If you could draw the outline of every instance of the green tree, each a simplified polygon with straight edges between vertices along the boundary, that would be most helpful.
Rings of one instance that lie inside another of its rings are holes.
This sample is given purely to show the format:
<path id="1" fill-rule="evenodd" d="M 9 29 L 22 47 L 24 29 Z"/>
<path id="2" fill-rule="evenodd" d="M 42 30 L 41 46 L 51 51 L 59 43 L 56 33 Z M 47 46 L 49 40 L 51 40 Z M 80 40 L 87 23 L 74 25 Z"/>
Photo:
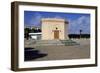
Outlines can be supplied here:
<path id="1" fill-rule="evenodd" d="M 24 32 L 24 37 L 28 40 L 30 36 L 29 35 L 30 31 L 31 33 L 31 29 L 29 28 L 25 28 L 24 30 L 25 34 Z"/>

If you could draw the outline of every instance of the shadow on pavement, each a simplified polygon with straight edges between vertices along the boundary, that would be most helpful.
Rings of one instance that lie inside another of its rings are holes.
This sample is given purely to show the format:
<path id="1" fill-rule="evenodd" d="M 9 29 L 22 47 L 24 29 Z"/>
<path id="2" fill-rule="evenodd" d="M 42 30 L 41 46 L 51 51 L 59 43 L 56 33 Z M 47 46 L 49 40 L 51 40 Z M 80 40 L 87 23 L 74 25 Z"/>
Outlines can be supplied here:
<path id="1" fill-rule="evenodd" d="M 41 51 L 34 49 L 36 48 L 32 48 L 28 47 L 30 48 L 25 48 L 24 53 L 24 61 L 29 61 L 39 58 L 47 56 L 47 54 L 45 53 L 39 52 Z"/>

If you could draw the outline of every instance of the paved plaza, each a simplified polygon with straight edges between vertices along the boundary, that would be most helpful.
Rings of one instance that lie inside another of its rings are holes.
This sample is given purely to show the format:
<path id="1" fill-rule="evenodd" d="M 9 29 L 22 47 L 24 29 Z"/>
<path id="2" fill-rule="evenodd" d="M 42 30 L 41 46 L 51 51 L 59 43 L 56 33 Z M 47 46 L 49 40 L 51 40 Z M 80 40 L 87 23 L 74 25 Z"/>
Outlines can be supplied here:
<path id="1" fill-rule="evenodd" d="M 64 60 L 79 59 L 83 59 L 90 58 L 90 40 L 88 39 L 71 39 L 79 44 L 75 45 L 68 45 L 70 46 L 66 45 L 68 46 L 64 45 L 43 45 L 45 46 L 41 45 L 41 46 L 34 45 L 34 43 L 37 43 L 33 40 L 25 40 L 25 61 L 42 61 L 47 60 L 45 61 L 50 60 Z"/>

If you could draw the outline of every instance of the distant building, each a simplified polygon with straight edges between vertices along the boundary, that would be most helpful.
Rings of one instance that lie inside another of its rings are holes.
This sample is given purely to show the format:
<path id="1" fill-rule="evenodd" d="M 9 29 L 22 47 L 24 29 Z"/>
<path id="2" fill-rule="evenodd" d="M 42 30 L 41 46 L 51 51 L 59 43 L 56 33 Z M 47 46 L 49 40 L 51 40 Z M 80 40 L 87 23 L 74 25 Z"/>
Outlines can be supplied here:
<path id="1" fill-rule="evenodd" d="M 42 28 L 42 40 L 51 40 L 58 39 L 63 40 L 68 39 L 68 22 L 63 19 L 51 18 L 44 18 L 41 20 Z"/>
<path id="2" fill-rule="evenodd" d="M 41 38 L 41 28 L 40 27 L 32 26 L 24 26 L 25 32 L 26 33 L 28 34 L 25 34 L 26 37 L 29 38 L 37 40 L 40 40 Z M 29 33 L 27 33 L 27 32 L 28 32 Z"/>
<path id="3" fill-rule="evenodd" d="M 30 35 L 32 39 L 39 40 L 41 40 L 41 33 L 29 33 L 29 35 Z"/>

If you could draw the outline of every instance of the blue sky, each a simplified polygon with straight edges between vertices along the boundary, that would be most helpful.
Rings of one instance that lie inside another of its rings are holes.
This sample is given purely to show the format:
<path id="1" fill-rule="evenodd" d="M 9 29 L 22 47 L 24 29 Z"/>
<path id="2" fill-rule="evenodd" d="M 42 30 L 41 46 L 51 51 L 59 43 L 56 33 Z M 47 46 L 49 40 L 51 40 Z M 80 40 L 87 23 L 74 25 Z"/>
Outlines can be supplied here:
<path id="1" fill-rule="evenodd" d="M 36 26 L 40 27 L 41 25 L 40 20 L 41 22 L 41 18 L 62 18 L 68 21 L 69 22 L 68 29 L 68 33 L 71 34 L 79 34 L 79 30 L 81 29 L 83 34 L 89 34 L 90 32 L 90 14 L 76 13 L 68 13 L 54 12 L 48 12 L 34 11 L 24 11 L 24 25 L 27 26 Z"/>

